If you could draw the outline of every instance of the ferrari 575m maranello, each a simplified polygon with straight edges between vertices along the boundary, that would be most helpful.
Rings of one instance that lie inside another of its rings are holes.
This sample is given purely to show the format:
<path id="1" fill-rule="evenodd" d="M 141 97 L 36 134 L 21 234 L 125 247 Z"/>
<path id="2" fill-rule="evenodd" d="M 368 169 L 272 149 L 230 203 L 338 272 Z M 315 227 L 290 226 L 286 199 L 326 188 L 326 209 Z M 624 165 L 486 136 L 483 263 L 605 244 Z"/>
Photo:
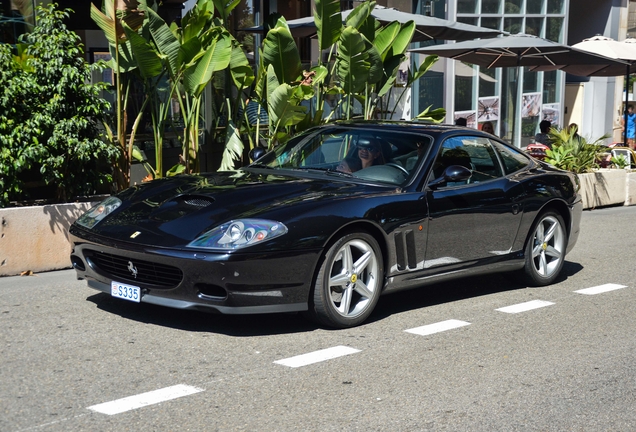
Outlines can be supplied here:
<path id="1" fill-rule="evenodd" d="M 331 124 L 308 130 L 238 171 L 176 176 L 137 185 L 107 199 L 81 216 L 70 228 L 73 245 L 71 260 L 79 278 L 87 280 L 89 286 L 120 299 L 177 308 L 233 314 L 271 313 L 301 311 L 325 327 L 342 328 L 359 325 L 369 317 L 382 294 L 409 288 L 434 287 L 434 283 L 473 275 L 505 271 L 517 272 L 531 285 L 551 285 L 560 274 L 566 255 L 577 242 L 582 207 L 577 176 L 532 158 L 491 135 L 469 128 L 402 122 L 349 122 Z"/>

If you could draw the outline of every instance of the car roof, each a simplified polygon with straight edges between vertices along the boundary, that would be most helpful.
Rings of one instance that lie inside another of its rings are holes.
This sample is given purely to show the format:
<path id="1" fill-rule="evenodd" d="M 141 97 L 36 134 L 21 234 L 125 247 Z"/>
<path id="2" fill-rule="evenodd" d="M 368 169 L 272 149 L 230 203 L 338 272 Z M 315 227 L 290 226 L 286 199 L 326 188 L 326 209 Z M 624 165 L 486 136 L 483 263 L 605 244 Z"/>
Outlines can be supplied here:
<path id="1" fill-rule="evenodd" d="M 400 120 L 396 121 L 388 120 L 340 120 L 323 126 L 333 126 L 358 127 L 370 129 L 389 130 L 401 130 L 399 131 L 409 130 L 412 132 L 426 132 L 436 134 L 455 131 L 478 132 L 478 130 L 462 126 L 444 124 L 440 124 L 424 121 L 412 121 Z"/>

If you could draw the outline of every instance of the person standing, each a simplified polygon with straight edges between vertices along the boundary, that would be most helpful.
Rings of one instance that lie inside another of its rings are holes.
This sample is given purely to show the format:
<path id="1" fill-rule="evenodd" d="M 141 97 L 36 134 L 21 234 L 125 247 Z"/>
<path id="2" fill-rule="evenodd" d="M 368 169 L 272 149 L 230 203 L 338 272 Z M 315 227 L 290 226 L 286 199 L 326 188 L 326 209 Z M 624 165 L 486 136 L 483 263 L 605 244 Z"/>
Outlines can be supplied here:
<path id="1" fill-rule="evenodd" d="M 633 106 L 630 104 L 627 109 L 627 115 L 625 116 L 627 119 L 627 124 L 625 127 L 625 119 L 623 116 L 621 119 L 621 123 L 627 141 L 627 145 L 632 149 L 636 149 L 636 113 L 633 112 Z"/>
<path id="2" fill-rule="evenodd" d="M 547 120 L 542 120 L 539 125 L 541 131 L 535 135 L 535 142 L 546 145 L 546 146 L 551 147 L 551 142 L 549 134 L 549 131 L 551 127 L 551 122 Z"/>

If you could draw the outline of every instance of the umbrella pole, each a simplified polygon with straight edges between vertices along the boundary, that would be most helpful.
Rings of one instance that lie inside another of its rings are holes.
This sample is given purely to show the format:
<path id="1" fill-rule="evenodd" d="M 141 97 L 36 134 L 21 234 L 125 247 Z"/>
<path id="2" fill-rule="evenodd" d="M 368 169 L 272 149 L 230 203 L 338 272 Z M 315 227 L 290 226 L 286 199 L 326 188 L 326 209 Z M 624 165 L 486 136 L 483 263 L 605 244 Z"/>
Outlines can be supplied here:
<path id="1" fill-rule="evenodd" d="M 630 65 L 626 66 L 625 87 L 625 95 L 624 116 L 623 133 L 624 137 L 624 141 L 623 143 L 625 147 L 628 147 L 627 138 L 628 111 L 627 109 L 629 101 L 628 96 L 629 85 Z"/>

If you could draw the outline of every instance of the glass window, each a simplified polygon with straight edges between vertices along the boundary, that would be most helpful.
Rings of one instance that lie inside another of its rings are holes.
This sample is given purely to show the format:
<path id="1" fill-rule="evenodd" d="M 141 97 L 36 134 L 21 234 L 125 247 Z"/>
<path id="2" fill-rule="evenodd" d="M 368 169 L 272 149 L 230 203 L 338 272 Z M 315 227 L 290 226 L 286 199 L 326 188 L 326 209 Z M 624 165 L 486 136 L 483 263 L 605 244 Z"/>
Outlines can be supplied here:
<path id="1" fill-rule="evenodd" d="M 522 2 L 522 0 L 507 0 L 505 1 L 504 12 L 507 14 L 521 14 L 522 12 L 521 8 Z"/>
<path id="2" fill-rule="evenodd" d="M 526 155 L 516 149 L 505 146 L 498 142 L 492 141 L 491 142 L 495 147 L 503 163 L 506 175 L 511 174 L 522 169 L 528 165 L 529 161 Z"/>
<path id="3" fill-rule="evenodd" d="M 529 69 L 531 68 L 524 67 L 523 69 L 524 73 L 523 77 L 524 81 L 523 86 L 523 92 L 525 93 L 538 92 L 538 72 L 534 72 Z"/>
<path id="4" fill-rule="evenodd" d="M 504 28 L 503 30 L 508 32 L 511 34 L 517 34 L 522 32 L 522 18 L 505 18 L 504 21 Z"/>
<path id="5" fill-rule="evenodd" d="M 457 20 L 457 22 L 473 25 L 477 25 L 478 18 L 474 17 L 458 17 Z"/>
<path id="6" fill-rule="evenodd" d="M 482 67 L 479 71 L 479 97 L 496 96 L 496 69 L 489 69 Z"/>
<path id="7" fill-rule="evenodd" d="M 556 90 L 557 86 L 557 71 L 543 72 L 544 77 L 543 82 L 543 104 L 550 103 L 557 103 L 557 94 Z"/>
<path id="8" fill-rule="evenodd" d="M 564 1 L 562 0 L 548 0 L 547 5 L 547 13 L 550 14 L 562 14 L 563 12 Z"/>
<path id="9" fill-rule="evenodd" d="M 473 109 L 472 99 L 473 95 L 473 76 L 470 75 L 472 67 L 462 62 L 461 65 L 458 65 L 456 71 L 461 70 L 466 72 L 456 73 L 455 78 L 455 111 L 464 111 Z"/>
<path id="10" fill-rule="evenodd" d="M 477 0 L 458 0 L 457 5 L 458 10 L 457 8 L 458 13 L 474 14 L 477 10 Z"/>
<path id="11" fill-rule="evenodd" d="M 547 17 L 546 35 L 546 39 L 548 39 L 557 42 L 562 42 L 562 37 L 563 19 L 559 18 Z"/>
<path id="12" fill-rule="evenodd" d="M 478 183 L 498 178 L 503 176 L 501 166 L 498 160 L 494 149 L 489 139 L 483 137 L 469 136 L 451 137 L 443 142 L 433 168 L 433 174 L 436 179 L 443 175 L 445 169 L 450 166 L 457 165 L 465 167 L 472 171 L 472 176 L 467 180 L 456 182 L 448 182 L 446 186 L 459 186 Z"/>
<path id="13" fill-rule="evenodd" d="M 526 18 L 526 26 L 525 33 L 532 35 L 542 37 L 542 30 L 544 19 L 542 18 Z"/>
<path id="14" fill-rule="evenodd" d="M 501 4 L 501 0 L 482 0 L 482 4 L 481 13 L 484 14 L 496 14 L 500 13 Z"/>
<path id="15" fill-rule="evenodd" d="M 501 19 L 499 18 L 482 18 L 481 21 L 481 25 L 482 27 L 494 29 L 499 30 L 500 28 L 501 23 Z"/>
<path id="16" fill-rule="evenodd" d="M 529 14 L 540 14 L 542 13 L 543 5 L 544 0 L 526 0 L 526 13 Z"/>

